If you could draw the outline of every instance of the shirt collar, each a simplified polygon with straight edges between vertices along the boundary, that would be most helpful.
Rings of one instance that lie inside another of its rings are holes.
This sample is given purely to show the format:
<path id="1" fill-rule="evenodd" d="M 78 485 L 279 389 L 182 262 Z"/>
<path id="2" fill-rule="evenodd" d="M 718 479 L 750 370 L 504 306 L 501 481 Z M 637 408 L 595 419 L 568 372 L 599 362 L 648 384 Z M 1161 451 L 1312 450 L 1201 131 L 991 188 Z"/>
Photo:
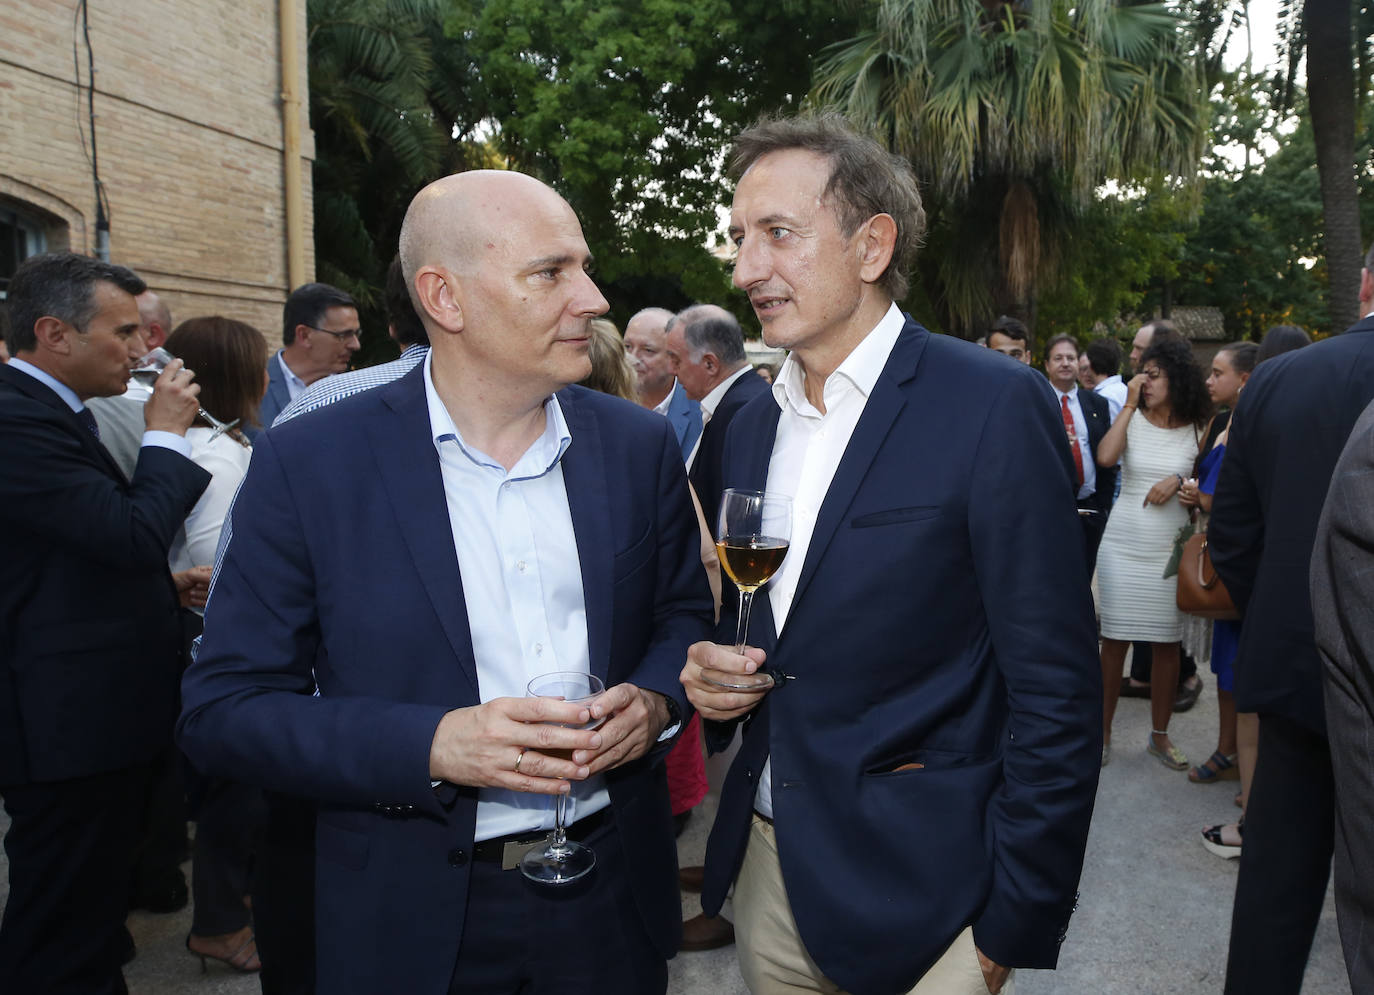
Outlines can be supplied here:
<path id="1" fill-rule="evenodd" d="M 1063 391 L 1051 382 L 1051 386 L 1058 396 L 1062 398 L 1071 399 L 1075 397 L 1079 387 L 1072 388 L 1068 391 Z"/>
<path id="2" fill-rule="evenodd" d="M 546 422 L 543 432 L 509 471 L 500 464 L 465 441 L 435 389 L 432 378 L 432 353 L 425 357 L 423 365 L 423 378 L 433 441 L 436 451 L 441 450 L 443 441 L 453 440 L 467 459 L 477 466 L 497 470 L 511 480 L 536 478 L 548 473 L 558 464 L 571 442 L 570 432 L 556 395 L 551 394 L 544 403 Z"/>
<path id="3" fill-rule="evenodd" d="M 10 368 L 20 370 L 52 389 L 73 412 L 80 412 L 85 406 L 79 397 L 71 388 L 40 368 L 19 358 L 12 358 L 9 362 Z"/>
<path id="4" fill-rule="evenodd" d="M 757 375 L 751 365 L 747 363 L 713 388 L 701 401 L 700 404 L 704 414 L 708 416 L 713 416 L 716 409 L 731 386 L 746 373 Z"/>
<path id="5" fill-rule="evenodd" d="M 678 387 L 678 382 L 675 377 L 672 386 L 665 396 L 653 409 L 655 412 L 666 416 Z"/>
<path id="6" fill-rule="evenodd" d="M 831 383 L 837 375 L 850 382 L 866 400 L 871 393 L 905 324 L 905 318 L 894 302 L 877 324 L 845 358 L 827 381 L 827 391 L 831 390 Z M 780 370 L 772 389 L 773 395 L 780 408 L 786 410 L 789 405 L 800 412 L 812 407 L 805 395 L 803 370 L 790 352 Z"/>
<path id="7" fill-rule="evenodd" d="M 405 347 L 398 358 L 407 358 L 413 356 L 426 354 L 429 350 L 429 346 L 417 343 Z"/>
<path id="8" fill-rule="evenodd" d="M 284 356 L 284 351 L 279 351 L 277 355 L 278 360 L 286 378 L 302 388 L 307 386 L 303 380 L 296 374 L 291 369 L 286 362 Z"/>

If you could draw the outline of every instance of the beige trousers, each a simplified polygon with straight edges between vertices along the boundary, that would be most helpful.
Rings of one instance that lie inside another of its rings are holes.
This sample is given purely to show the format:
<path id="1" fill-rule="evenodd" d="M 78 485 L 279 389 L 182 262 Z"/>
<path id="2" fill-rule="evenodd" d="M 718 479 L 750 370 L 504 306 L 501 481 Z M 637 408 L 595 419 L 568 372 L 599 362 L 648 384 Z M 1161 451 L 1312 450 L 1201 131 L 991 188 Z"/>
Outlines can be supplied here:
<path id="1" fill-rule="evenodd" d="M 737 951 L 741 972 L 750 990 L 758 995 L 781 993 L 842 993 L 842 989 L 825 976 L 806 951 L 798 934 L 782 878 L 773 826 L 755 816 L 734 894 Z M 908 995 L 989 995 L 977 956 L 971 927 L 964 929 Z M 1002 989 L 1002 995 L 1014 995 L 1014 972 Z"/>

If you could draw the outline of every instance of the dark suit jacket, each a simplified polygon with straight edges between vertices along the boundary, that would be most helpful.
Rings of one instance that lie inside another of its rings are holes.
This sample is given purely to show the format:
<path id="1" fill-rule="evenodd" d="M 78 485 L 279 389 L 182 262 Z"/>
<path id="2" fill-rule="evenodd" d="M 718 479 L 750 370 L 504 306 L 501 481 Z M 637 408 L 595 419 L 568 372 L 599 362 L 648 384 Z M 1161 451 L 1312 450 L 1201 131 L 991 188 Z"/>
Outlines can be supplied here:
<path id="1" fill-rule="evenodd" d="M 180 740 L 193 761 L 209 773 L 254 780 L 272 790 L 318 799 L 316 894 L 320 992 L 446 992 L 467 916 L 468 875 L 477 804 L 476 789 L 432 790 L 428 772 L 430 744 L 441 716 L 455 707 L 479 704 L 478 678 L 438 457 L 433 445 L 420 365 L 405 377 L 275 427 L 261 437 L 233 511 L 233 536 L 221 559 L 200 651 L 184 680 Z M 591 668 L 610 685 L 626 681 L 672 696 L 688 715 L 678 676 L 689 644 L 709 634 L 712 609 L 679 448 L 663 418 L 629 403 L 573 386 L 558 394 L 573 439 L 561 462 L 582 566 Z M 614 813 L 647 933 L 665 958 L 675 953 L 681 922 L 668 794 L 658 751 L 607 775 Z M 590 923 L 586 949 L 597 949 Z"/>
<path id="2" fill-rule="evenodd" d="M 1374 904 L 1374 873 L 1367 856 L 1374 851 L 1374 767 L 1368 763 L 1368 744 L 1374 737 L 1374 407 L 1371 403 L 1355 426 L 1335 470 L 1319 524 L 1311 565 L 1311 594 L 1317 646 L 1325 668 L 1325 708 L 1336 787 L 1335 887 L 1339 926 L 1352 991 L 1374 991 L 1374 947 L 1367 941 Z"/>
<path id="3" fill-rule="evenodd" d="M 1100 442 L 1111 426 L 1110 410 L 1106 398 L 1091 391 L 1078 388 L 1077 395 L 1081 409 L 1087 422 L 1088 439 L 1090 452 L 1084 456 L 1096 463 L 1096 455 Z M 1117 466 L 1096 468 L 1095 492 L 1090 498 L 1101 513 L 1103 523 L 1111 509 L 1117 471 Z"/>
<path id="4" fill-rule="evenodd" d="M 175 534 L 211 477 L 182 455 L 157 446 L 141 449 L 132 482 L 55 392 L 24 372 L 0 365 L 0 502 L 8 521 L 0 555 L 0 786 L 58 781 L 146 763 L 167 744 L 175 714 L 181 651 L 180 613 L 166 558 Z"/>
<path id="5" fill-rule="evenodd" d="M 751 370 L 735 381 L 725 393 L 712 416 L 703 429 L 697 453 L 689 477 L 701 504 L 708 529 L 715 535 L 721 491 L 721 463 L 727 429 L 740 409 L 757 395 L 770 392 L 769 384 Z"/>
<path id="6" fill-rule="evenodd" d="M 689 455 L 702 430 L 702 422 L 700 404 L 688 397 L 684 388 L 679 381 L 675 385 L 666 415 L 672 427 L 680 448 L 683 461 Z"/>
<path id="7" fill-rule="evenodd" d="M 1234 690 L 1241 712 L 1278 712 L 1325 736 L 1320 665 L 1315 647 L 1309 587 L 1309 564 L 1321 509 L 1337 460 L 1355 422 L 1374 395 L 1374 334 L 1374 319 L 1365 318 L 1346 333 L 1264 362 L 1251 376 L 1235 409 L 1208 530 L 1212 560 L 1243 617 Z"/>
<path id="8" fill-rule="evenodd" d="M 967 924 L 985 953 L 1005 966 L 1052 968 L 1073 909 L 1100 765 L 1101 685 L 1093 611 L 1073 495 L 1065 476 L 1064 427 L 1047 381 L 1032 369 L 957 339 L 932 334 L 908 319 L 846 449 L 821 508 L 785 628 L 777 637 L 767 596 L 756 598 L 748 641 L 793 679 L 768 694 L 751 715 L 725 786 L 708 849 L 703 906 L 714 914 L 742 861 L 759 773 L 771 754 L 773 807 L 782 873 L 802 941 L 824 974 L 858 995 L 907 991 Z M 724 485 L 764 489 L 779 416 L 778 405 L 761 395 L 737 414 L 725 445 Z M 727 595 L 716 639 L 733 643 L 736 599 Z M 713 748 L 734 730 L 708 722 Z"/>
<path id="9" fill-rule="evenodd" d="M 279 351 L 269 359 L 267 366 L 268 386 L 260 406 L 259 420 L 261 428 L 252 433 L 253 437 L 271 427 L 277 416 L 291 401 L 284 371 L 281 367 L 281 352 Z"/>

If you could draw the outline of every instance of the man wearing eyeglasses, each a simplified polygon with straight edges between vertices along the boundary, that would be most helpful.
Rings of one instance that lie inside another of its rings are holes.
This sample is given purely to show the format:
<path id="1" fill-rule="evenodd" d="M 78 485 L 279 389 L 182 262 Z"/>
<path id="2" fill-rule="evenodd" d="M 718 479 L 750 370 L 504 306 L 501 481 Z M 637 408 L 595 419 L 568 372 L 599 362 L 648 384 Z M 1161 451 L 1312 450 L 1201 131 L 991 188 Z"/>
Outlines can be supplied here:
<path id="1" fill-rule="evenodd" d="M 327 376 L 346 371 L 353 353 L 360 347 L 359 318 L 355 301 L 346 292 L 325 283 L 310 283 L 297 288 L 288 298 L 284 307 L 283 348 L 268 361 L 268 386 L 260 408 L 260 422 L 263 427 L 271 426 L 277 415 L 311 384 Z"/>

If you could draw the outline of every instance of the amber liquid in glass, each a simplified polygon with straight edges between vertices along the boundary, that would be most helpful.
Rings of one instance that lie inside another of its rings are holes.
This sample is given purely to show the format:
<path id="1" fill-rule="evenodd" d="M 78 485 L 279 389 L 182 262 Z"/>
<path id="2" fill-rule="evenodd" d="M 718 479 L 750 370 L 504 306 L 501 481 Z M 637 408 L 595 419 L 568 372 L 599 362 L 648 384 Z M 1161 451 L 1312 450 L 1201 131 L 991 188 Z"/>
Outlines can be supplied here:
<path id="1" fill-rule="evenodd" d="M 731 580 L 742 590 L 755 590 L 767 582 L 778 569 L 786 555 L 789 544 L 787 540 L 762 536 L 742 539 L 728 538 L 716 542 L 720 563 Z"/>

